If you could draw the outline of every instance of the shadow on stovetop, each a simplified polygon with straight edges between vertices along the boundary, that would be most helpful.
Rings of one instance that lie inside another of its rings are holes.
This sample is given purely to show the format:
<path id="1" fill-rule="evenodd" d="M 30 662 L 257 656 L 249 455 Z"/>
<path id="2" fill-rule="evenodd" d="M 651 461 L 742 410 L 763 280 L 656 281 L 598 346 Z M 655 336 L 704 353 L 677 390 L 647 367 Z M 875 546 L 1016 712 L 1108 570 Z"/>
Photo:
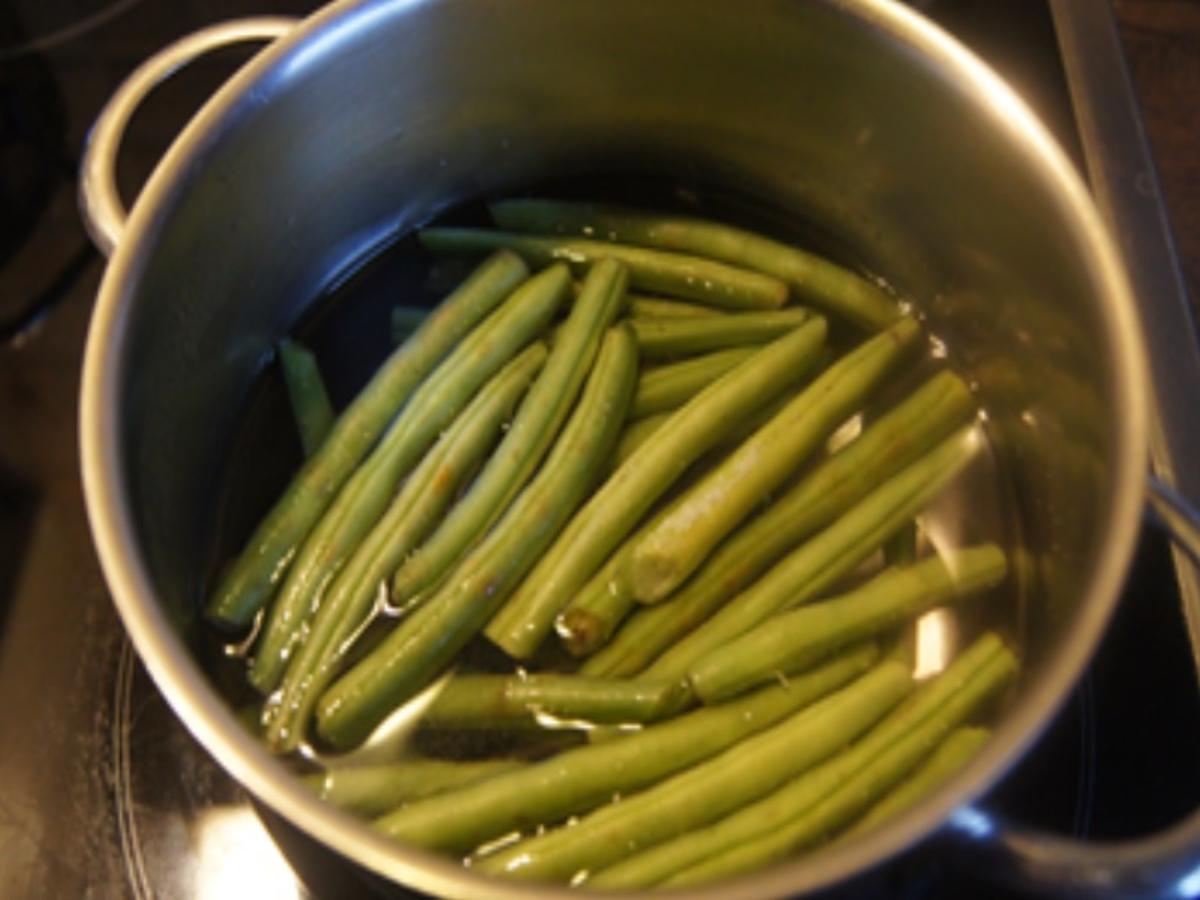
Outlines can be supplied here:
<path id="1" fill-rule="evenodd" d="M 2 633 L 11 600 L 15 593 L 18 578 L 24 565 L 38 503 L 38 494 L 30 485 L 13 475 L 0 464 L 0 633 Z"/>

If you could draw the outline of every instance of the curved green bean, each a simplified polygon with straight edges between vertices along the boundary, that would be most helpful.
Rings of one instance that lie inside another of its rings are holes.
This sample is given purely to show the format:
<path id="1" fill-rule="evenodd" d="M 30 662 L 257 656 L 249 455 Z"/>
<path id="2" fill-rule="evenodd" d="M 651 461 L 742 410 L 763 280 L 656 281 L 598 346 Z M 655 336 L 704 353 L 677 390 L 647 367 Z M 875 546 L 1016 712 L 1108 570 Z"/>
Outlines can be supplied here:
<path id="1" fill-rule="evenodd" d="M 901 567 L 890 568 L 846 594 L 768 618 L 763 623 L 700 658 L 689 668 L 688 679 L 695 693 L 706 703 L 716 702 L 762 682 L 800 670 L 834 649 L 879 633 L 936 606 L 994 587 L 1005 576 L 1007 567 L 1004 553 L 997 546 L 987 543 Z"/>
<path id="2" fill-rule="evenodd" d="M 651 726 L 620 739 L 576 748 L 477 785 L 409 805 L 377 821 L 377 827 L 392 837 L 420 848 L 464 852 L 499 836 L 590 810 L 611 800 L 614 795 L 634 791 L 720 753 L 749 736 L 767 729 L 862 674 L 877 660 L 878 650 L 866 645 L 839 656 L 782 686 L 771 686 L 727 704 L 705 708 Z"/>
<path id="3" fill-rule="evenodd" d="M 789 825 L 802 816 L 896 744 L 919 732 L 923 744 L 933 741 L 975 712 L 1005 685 L 1014 670 L 1014 657 L 991 636 L 965 653 L 948 670 L 920 687 L 905 703 L 887 715 L 860 740 L 835 757 L 795 779 L 771 795 L 742 808 L 707 827 L 681 834 L 648 850 L 634 854 L 588 878 L 589 887 L 630 890 L 660 884 L 680 872 Z"/>
<path id="4" fill-rule="evenodd" d="M 491 446 L 547 357 L 545 346 L 541 342 L 531 345 L 495 376 L 478 394 L 441 437 L 403 485 L 384 514 L 359 545 L 330 586 L 326 597 L 312 619 L 309 633 L 287 665 L 280 691 L 267 703 L 267 744 L 280 751 L 290 751 L 298 745 L 320 694 L 336 674 L 358 630 L 367 619 L 380 588 L 402 558 L 424 537 Z"/>
<path id="5" fill-rule="evenodd" d="M 502 228 L 545 233 L 606 235 L 609 239 L 694 254 L 768 273 L 785 280 L 797 298 L 871 330 L 887 327 L 900 313 L 899 305 L 881 289 L 863 277 L 824 258 L 745 229 L 692 217 L 640 211 L 607 205 L 522 199 L 497 202 L 490 207 L 493 218 Z"/>
<path id="6" fill-rule="evenodd" d="M 962 381 L 948 371 L 935 375 L 856 438 L 818 466 L 761 513 L 729 537 L 678 594 L 657 606 L 638 610 L 616 634 L 612 642 L 586 661 L 581 672 L 592 675 L 631 675 L 645 669 L 657 656 L 710 616 L 717 607 L 745 587 L 777 559 L 817 529 L 829 523 L 869 491 L 918 458 L 964 420 L 972 407 L 971 395 Z"/>
<path id="7" fill-rule="evenodd" d="M 913 807 L 940 787 L 977 755 L 992 734 L 988 729 L 977 726 L 962 726 L 953 732 L 935 749 L 926 762 L 867 811 L 840 839 L 849 839 L 872 829 Z"/>
<path id="8" fill-rule="evenodd" d="M 905 317 L 864 343 L 829 368 L 689 492 L 684 500 L 635 547 L 629 562 L 629 576 L 636 598 L 653 603 L 666 597 L 699 567 L 721 540 L 742 521 L 752 508 L 779 486 L 841 422 L 863 405 L 870 393 L 917 342 L 921 329 L 914 319 Z"/>
<path id="9" fill-rule="evenodd" d="M 885 720 L 858 745 L 825 766 L 802 777 L 769 801 L 776 809 L 744 810 L 750 828 L 767 825 L 748 839 L 710 855 L 666 879 L 663 886 L 678 887 L 712 881 L 761 867 L 819 841 L 848 824 L 929 756 L 946 734 L 1002 691 L 1016 675 L 1017 660 L 1006 647 L 989 659 L 978 673 L 947 698 L 944 704 L 922 720 L 899 728 L 895 720 Z"/>
<path id="10" fill-rule="evenodd" d="M 646 670 L 644 677 L 652 680 L 682 677 L 697 660 L 751 629 L 777 611 L 794 607 L 813 599 L 850 572 L 939 493 L 975 456 L 984 439 L 973 425 L 944 440 L 936 448 L 861 499 L 838 519 L 774 565 L 759 581 L 723 605 L 719 611 L 677 643 Z"/>
<path id="11" fill-rule="evenodd" d="M 773 791 L 792 778 L 834 754 L 877 721 L 911 691 L 914 683 L 904 665 L 885 661 L 853 683 L 764 732 L 743 740 L 718 756 L 589 814 L 570 826 L 522 840 L 476 862 L 474 868 L 484 872 L 534 880 L 568 880 L 580 872 L 593 871 L 642 848 L 651 847 L 682 832 L 706 824 Z"/>
<path id="12" fill-rule="evenodd" d="M 637 366 L 636 345 L 629 330 L 618 326 L 607 333 L 582 397 L 542 468 L 483 542 L 463 560 L 436 595 L 401 622 L 382 644 L 334 683 L 322 697 L 317 712 L 318 734 L 333 747 L 345 748 L 361 742 L 388 713 L 422 689 L 479 630 L 550 541 L 599 476 L 605 455 L 611 450 L 632 395 Z"/>
<path id="13" fill-rule="evenodd" d="M 679 362 L 646 369 L 640 375 L 631 411 L 631 418 L 639 418 L 655 413 L 676 409 L 709 384 L 753 355 L 758 348 L 752 347 L 735 347 L 714 352 Z"/>
<path id="14" fill-rule="evenodd" d="M 278 343 L 277 353 L 291 408 L 305 457 L 309 458 L 315 454 L 329 432 L 336 418 L 315 357 L 311 351 L 290 339 L 284 339 Z"/>
<path id="15" fill-rule="evenodd" d="M 428 228 L 418 232 L 422 244 L 433 253 L 470 254 L 505 249 L 515 252 L 537 267 L 562 260 L 580 269 L 606 257 L 619 261 L 628 266 L 631 286 L 732 310 L 774 309 L 783 305 L 788 295 L 788 286 L 777 278 L 697 257 L 583 239 L 534 237 L 484 229 L 452 228 Z"/>
<path id="16" fill-rule="evenodd" d="M 626 557 L 618 551 L 577 593 L 555 620 L 554 629 L 566 649 L 574 656 L 587 656 L 607 642 L 620 623 L 637 604 L 626 579 L 621 577 L 621 570 Z"/>
<path id="17" fill-rule="evenodd" d="M 535 275 L 510 295 L 491 315 L 465 338 L 417 390 L 369 456 L 349 480 L 299 550 L 268 613 L 256 647 L 249 681 L 266 694 L 273 690 L 333 578 L 386 507 L 397 484 L 481 386 L 542 330 L 566 297 L 570 280 L 566 268 L 559 266 Z"/>
<path id="18" fill-rule="evenodd" d="M 576 400 L 598 352 L 605 330 L 619 315 L 625 301 L 626 278 L 620 265 L 606 260 L 591 268 L 581 293 L 555 338 L 548 361 L 514 418 L 502 442 L 473 483 L 467 494 L 453 507 L 434 533 L 395 571 L 390 592 L 394 603 L 401 605 L 434 586 L 464 552 L 495 521 L 541 463 Z"/>
<path id="19" fill-rule="evenodd" d="M 238 557 L 213 591 L 205 615 L 216 624 L 238 628 L 247 626 L 277 588 L 299 546 L 396 413 L 441 359 L 528 275 L 524 263 L 512 253 L 502 251 L 482 263 L 469 278 L 436 309 L 414 337 L 392 353 L 349 407 L 341 414 L 318 452 L 307 461 L 251 536 Z"/>
<path id="20" fill-rule="evenodd" d="M 691 463 L 727 436 L 748 415 L 803 376 L 819 357 L 825 335 L 825 321 L 816 317 L 788 335 L 776 340 L 702 391 L 678 411 L 608 478 L 589 500 L 486 629 L 487 637 L 515 658 L 531 656 L 577 588 L 589 578 L 659 496 L 663 494 Z"/>
<path id="21" fill-rule="evenodd" d="M 761 345 L 793 330 L 814 315 L 810 310 L 799 306 L 779 310 L 760 312 L 745 312 L 689 318 L 631 318 L 629 321 L 637 337 L 641 354 L 644 359 L 670 359 L 749 345 Z"/>

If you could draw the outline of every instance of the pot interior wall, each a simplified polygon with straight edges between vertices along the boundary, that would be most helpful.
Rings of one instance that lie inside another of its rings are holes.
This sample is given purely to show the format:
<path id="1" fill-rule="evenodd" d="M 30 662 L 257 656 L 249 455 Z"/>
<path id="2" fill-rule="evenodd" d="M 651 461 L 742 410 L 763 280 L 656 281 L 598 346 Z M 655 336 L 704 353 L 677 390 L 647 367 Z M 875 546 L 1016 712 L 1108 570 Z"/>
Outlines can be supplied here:
<path id="1" fill-rule="evenodd" d="M 1113 493 L 1112 325 L 1094 299 L 1101 292 L 1046 180 L 1011 141 L 1000 110 L 980 113 L 958 86 L 879 30 L 847 20 L 832 4 L 655 2 L 493 3 L 448 1 L 369 4 L 357 17 L 327 20 L 320 35 L 281 55 L 177 163 L 175 184 L 146 223 L 144 251 L 127 286 L 131 308 L 119 363 L 126 402 L 120 413 L 125 467 L 141 541 L 160 595 L 183 624 L 192 620 L 212 568 L 211 537 L 217 491 L 245 401 L 275 342 L 353 261 L 388 238 L 467 198 L 507 193 L 550 178 L 607 173 L 710 186 L 815 224 L 860 263 L 912 298 L 959 368 L 977 383 L 1012 504 L 1022 594 L 1028 596 L 1029 684 L 1070 629 L 1088 592 L 1092 563 L 1103 550 Z M 263 503 L 287 476 L 282 467 L 259 482 Z"/>

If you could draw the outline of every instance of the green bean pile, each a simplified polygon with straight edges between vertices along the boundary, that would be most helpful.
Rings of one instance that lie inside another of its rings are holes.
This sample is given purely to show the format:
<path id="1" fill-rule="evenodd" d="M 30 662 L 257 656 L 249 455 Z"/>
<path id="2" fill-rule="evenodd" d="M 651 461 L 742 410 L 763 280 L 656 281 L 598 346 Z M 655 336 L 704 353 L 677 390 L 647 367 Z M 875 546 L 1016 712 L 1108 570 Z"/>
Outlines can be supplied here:
<path id="1" fill-rule="evenodd" d="M 455 855 L 480 872 L 612 889 L 692 885 L 728 877 L 870 829 L 919 801 L 973 758 L 989 735 L 979 724 L 1017 674 L 1017 656 L 992 632 L 981 633 L 934 677 L 914 681 L 913 623 L 929 610 L 986 596 L 1008 576 L 1006 554 L 993 543 L 914 554 L 915 519 L 976 457 L 982 442 L 970 390 L 945 367 L 904 392 L 930 366 L 922 326 L 874 282 L 807 251 L 719 222 L 584 203 L 511 199 L 489 208 L 498 229 L 426 228 L 418 237 L 430 253 L 487 256 L 431 313 L 398 307 L 391 320 L 397 347 L 349 407 L 334 415 L 312 353 L 288 340 L 278 355 L 307 460 L 215 587 L 206 614 L 224 633 L 254 630 L 247 680 L 262 696 L 261 737 L 274 752 L 344 760 L 305 777 L 323 797 L 409 845 Z M 411 713 L 417 735 L 505 735 L 502 754 L 473 759 L 406 750 L 400 759 L 350 764 L 388 717 Z"/>

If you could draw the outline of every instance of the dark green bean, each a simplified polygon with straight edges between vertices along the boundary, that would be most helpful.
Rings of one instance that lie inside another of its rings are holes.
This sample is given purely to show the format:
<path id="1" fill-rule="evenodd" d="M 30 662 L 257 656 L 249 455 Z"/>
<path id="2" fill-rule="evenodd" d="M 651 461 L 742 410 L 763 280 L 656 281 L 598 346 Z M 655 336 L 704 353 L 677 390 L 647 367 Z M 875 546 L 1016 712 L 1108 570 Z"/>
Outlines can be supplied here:
<path id="1" fill-rule="evenodd" d="M 332 427 L 335 417 L 315 356 L 306 348 L 289 339 L 284 339 L 278 343 L 277 352 L 294 419 L 305 457 L 309 458 L 315 454 Z"/>
<path id="2" fill-rule="evenodd" d="M 974 758 L 991 736 L 989 729 L 976 726 L 964 726 L 955 730 L 937 747 L 924 764 L 867 811 L 840 839 L 848 839 L 873 829 L 917 804 L 942 785 Z"/>
<path id="3" fill-rule="evenodd" d="M 390 317 L 390 328 L 393 343 L 398 345 L 409 338 L 421 325 L 429 315 L 429 311 L 425 309 L 397 306 L 392 309 Z"/>

